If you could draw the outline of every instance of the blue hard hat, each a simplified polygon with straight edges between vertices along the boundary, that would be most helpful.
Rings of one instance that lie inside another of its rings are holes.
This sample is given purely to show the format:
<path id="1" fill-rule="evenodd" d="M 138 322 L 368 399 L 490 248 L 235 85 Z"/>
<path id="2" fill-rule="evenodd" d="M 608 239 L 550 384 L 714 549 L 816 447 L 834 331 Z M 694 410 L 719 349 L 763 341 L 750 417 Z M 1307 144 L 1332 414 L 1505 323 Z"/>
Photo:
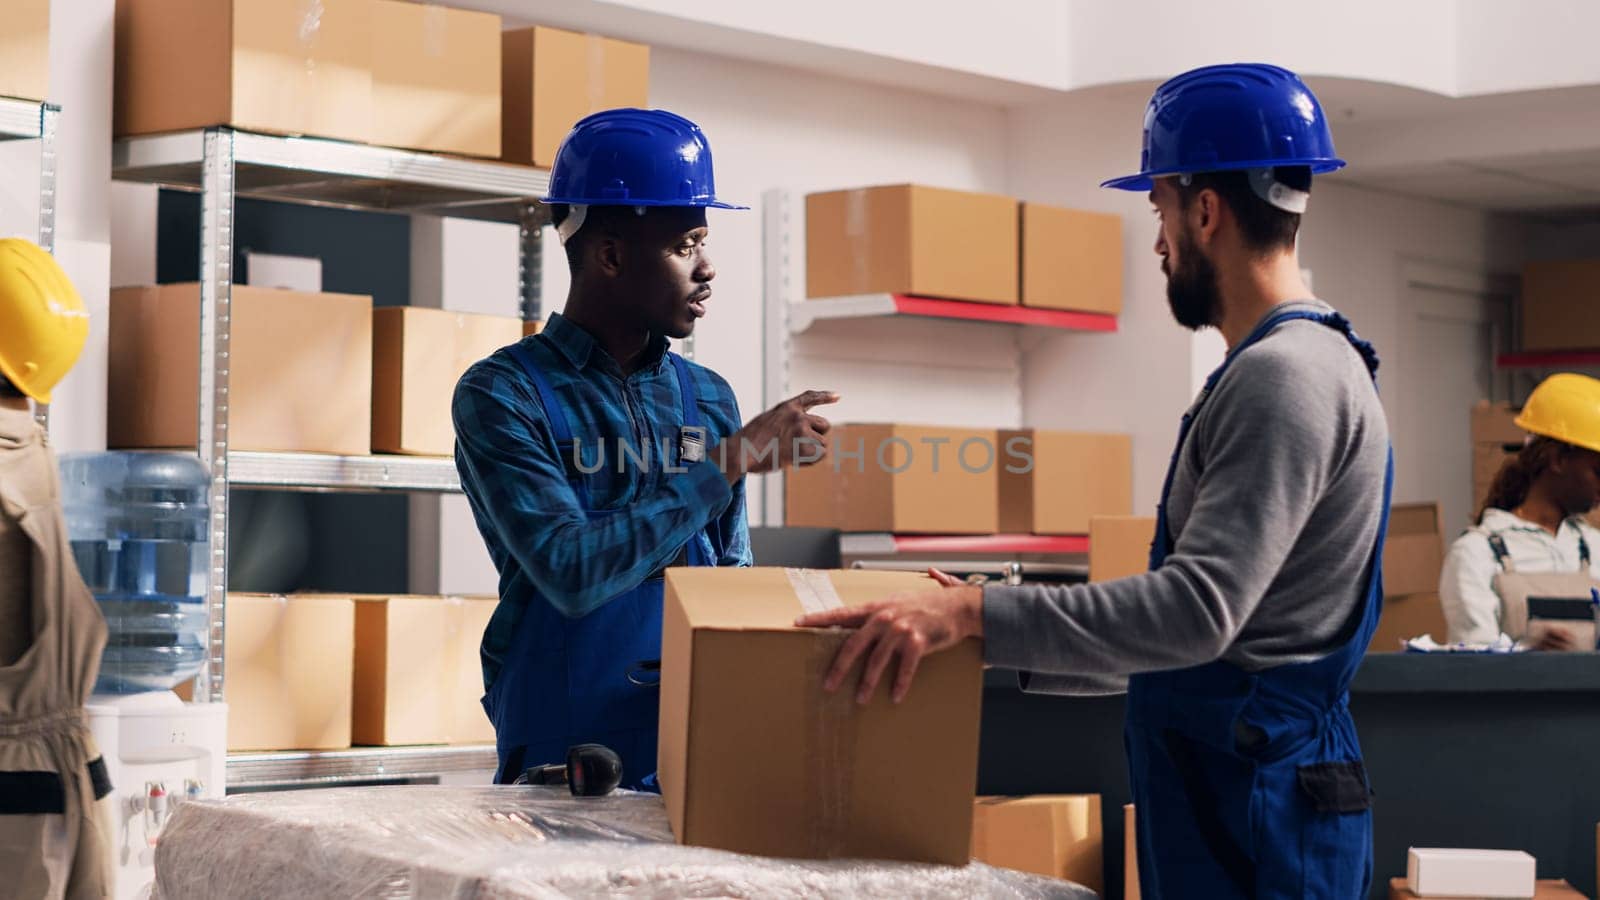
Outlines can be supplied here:
<path id="1" fill-rule="evenodd" d="M 1140 171 L 1136 174 L 1106 181 L 1101 186 L 1127 190 L 1150 190 L 1153 178 L 1178 174 L 1308 165 L 1314 175 L 1331 172 L 1345 165 L 1335 154 L 1328 123 L 1317 99 L 1295 73 L 1268 64 L 1231 64 L 1203 67 L 1176 76 L 1160 86 L 1150 100 L 1145 115 Z"/>
<path id="2" fill-rule="evenodd" d="M 667 111 L 621 108 L 594 113 L 578 122 L 560 146 L 551 173 L 549 193 L 541 202 L 579 205 L 701 207 L 740 209 L 749 208 L 719 201 L 715 196 L 712 156 L 705 134 L 692 121 Z"/>

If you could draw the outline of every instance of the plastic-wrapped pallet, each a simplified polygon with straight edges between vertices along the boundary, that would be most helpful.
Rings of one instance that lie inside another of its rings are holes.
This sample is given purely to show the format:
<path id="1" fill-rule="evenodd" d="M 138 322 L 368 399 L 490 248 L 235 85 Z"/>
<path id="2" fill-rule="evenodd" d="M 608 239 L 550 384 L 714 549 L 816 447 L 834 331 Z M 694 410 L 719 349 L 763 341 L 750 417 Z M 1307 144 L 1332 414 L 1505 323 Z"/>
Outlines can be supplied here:
<path id="1" fill-rule="evenodd" d="M 215 898 L 397 898 L 722 897 L 929 897 L 1094 898 L 1094 893 L 1078 885 L 977 864 L 961 867 L 855 860 L 808 861 L 756 857 L 674 844 L 659 796 L 625 793 L 603 798 L 573 798 L 562 789 L 539 787 L 353 787 L 349 788 L 241 795 L 221 800 L 182 803 L 164 830 L 156 856 L 156 897 L 162 900 L 211 900 Z"/>

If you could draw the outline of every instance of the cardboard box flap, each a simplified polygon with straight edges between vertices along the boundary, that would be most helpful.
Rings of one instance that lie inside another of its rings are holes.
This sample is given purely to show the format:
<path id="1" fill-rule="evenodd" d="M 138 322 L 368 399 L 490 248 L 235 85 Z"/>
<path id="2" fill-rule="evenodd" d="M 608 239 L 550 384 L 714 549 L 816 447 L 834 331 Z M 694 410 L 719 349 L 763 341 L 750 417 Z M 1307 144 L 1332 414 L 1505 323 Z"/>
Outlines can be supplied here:
<path id="1" fill-rule="evenodd" d="M 835 578 L 829 571 L 770 567 L 731 569 L 707 567 L 668 568 L 665 576 L 669 586 L 682 600 L 689 626 L 696 629 L 794 631 L 794 619 L 808 612 L 840 606 L 857 606 L 884 600 L 894 593 L 929 588 L 935 584 L 924 575 L 915 573 L 851 570 L 846 578 Z"/>

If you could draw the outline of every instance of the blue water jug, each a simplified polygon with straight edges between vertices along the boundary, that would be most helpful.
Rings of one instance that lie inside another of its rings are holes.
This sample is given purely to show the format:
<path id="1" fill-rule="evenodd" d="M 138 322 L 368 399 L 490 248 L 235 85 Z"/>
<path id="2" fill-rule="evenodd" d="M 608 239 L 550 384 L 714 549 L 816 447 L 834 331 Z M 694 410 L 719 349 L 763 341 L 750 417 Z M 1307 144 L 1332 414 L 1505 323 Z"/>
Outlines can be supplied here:
<path id="1" fill-rule="evenodd" d="M 167 690 L 197 675 L 207 655 L 209 632 L 207 596 L 208 538 L 208 471 L 194 454 L 146 452 L 111 452 L 61 455 L 63 507 L 74 558 L 87 585 L 100 604 L 108 625 L 108 639 L 95 692 L 120 694 Z"/>

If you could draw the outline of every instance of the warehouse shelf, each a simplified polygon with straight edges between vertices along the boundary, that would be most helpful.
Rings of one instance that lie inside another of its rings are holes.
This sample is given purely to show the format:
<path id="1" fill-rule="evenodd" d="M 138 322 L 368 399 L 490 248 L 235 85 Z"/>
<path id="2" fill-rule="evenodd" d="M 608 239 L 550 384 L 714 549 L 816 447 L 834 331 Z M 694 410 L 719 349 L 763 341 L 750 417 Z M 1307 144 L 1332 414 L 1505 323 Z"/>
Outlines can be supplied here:
<path id="1" fill-rule="evenodd" d="M 943 299 L 902 294 L 879 293 L 832 298 L 818 298 L 792 302 L 787 316 L 790 330 L 794 333 L 804 333 L 820 321 L 903 316 L 1082 331 L 1115 332 L 1119 321 L 1112 315 Z"/>
<path id="2" fill-rule="evenodd" d="M 1494 362 L 1499 369 L 1545 369 L 1569 367 L 1580 368 L 1600 367 L 1600 348 L 1591 350 L 1541 351 L 1506 353 L 1499 354 Z"/>
<path id="3" fill-rule="evenodd" d="M 59 112 L 59 108 L 49 104 L 0 96 L 0 140 L 39 139 L 45 136 L 47 132 L 53 132 L 53 125 L 45 120 Z"/>
<path id="4" fill-rule="evenodd" d="M 297 203 L 414 214 L 421 213 L 515 223 L 521 222 L 531 201 L 546 194 L 549 172 L 520 165 L 450 157 L 325 139 L 275 136 L 223 129 L 119 139 L 114 148 L 113 169 L 115 179 L 193 190 L 202 189 L 206 133 L 223 131 L 232 137 L 235 195 Z"/>
<path id="5" fill-rule="evenodd" d="M 235 486 L 326 490 L 375 491 L 459 492 L 461 487 L 453 459 L 448 457 L 364 456 L 340 456 L 300 453 L 241 452 L 230 451 L 228 457 L 231 484 Z"/>
<path id="6" fill-rule="evenodd" d="M 358 782 L 428 779 L 451 773 L 493 771 L 499 765 L 494 745 L 464 745 L 457 746 L 374 747 L 332 751 L 289 751 L 229 754 L 227 758 L 227 790 L 299 785 L 331 785 Z"/>
<path id="7" fill-rule="evenodd" d="M 1021 535 L 902 535 L 879 533 L 859 533 L 841 535 L 841 553 L 848 556 L 889 555 L 911 553 L 924 553 L 1005 555 L 1020 554 L 1087 554 L 1090 540 L 1084 535 L 1067 536 Z"/>

